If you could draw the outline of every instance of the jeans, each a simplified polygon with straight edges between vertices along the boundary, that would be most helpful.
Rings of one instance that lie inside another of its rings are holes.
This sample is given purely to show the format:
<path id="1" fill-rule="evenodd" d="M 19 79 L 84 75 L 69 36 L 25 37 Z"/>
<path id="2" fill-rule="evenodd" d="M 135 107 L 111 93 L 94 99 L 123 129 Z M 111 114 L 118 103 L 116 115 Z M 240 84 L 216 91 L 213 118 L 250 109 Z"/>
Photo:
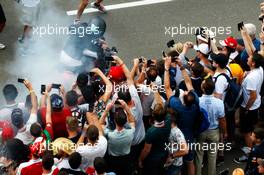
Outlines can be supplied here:
<path id="1" fill-rule="evenodd" d="M 216 130 L 207 130 L 200 134 L 197 139 L 197 143 L 200 145 L 194 149 L 196 149 L 195 166 L 196 164 L 196 175 L 201 175 L 202 169 L 202 164 L 203 160 L 204 152 L 203 148 L 208 148 L 207 153 L 208 160 L 207 173 L 205 174 L 210 175 L 215 175 L 216 173 L 216 163 L 218 148 L 219 139 L 220 135 L 219 133 L 219 129 L 214 129 Z M 205 146 L 202 145 L 207 145 Z"/>
<path id="2" fill-rule="evenodd" d="M 179 175 L 181 170 L 181 166 L 178 166 L 173 165 L 169 166 L 166 170 L 166 173 L 164 174 L 169 175 Z"/>

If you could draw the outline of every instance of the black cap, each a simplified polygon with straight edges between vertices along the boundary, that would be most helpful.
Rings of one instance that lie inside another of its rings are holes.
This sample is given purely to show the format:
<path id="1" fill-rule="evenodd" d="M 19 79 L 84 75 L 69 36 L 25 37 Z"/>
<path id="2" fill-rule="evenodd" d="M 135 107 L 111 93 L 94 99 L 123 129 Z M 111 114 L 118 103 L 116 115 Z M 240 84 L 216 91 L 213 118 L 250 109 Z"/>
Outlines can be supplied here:
<path id="1" fill-rule="evenodd" d="M 229 60 L 227 56 L 221 53 L 217 54 L 212 53 L 211 55 L 210 53 L 210 57 L 215 63 L 219 64 L 220 68 L 225 68 L 228 63 Z"/>
<path id="2" fill-rule="evenodd" d="M 23 112 L 20 108 L 17 108 L 13 109 L 13 110 L 11 114 L 11 117 L 12 123 L 15 127 L 20 128 L 22 125 L 24 121 L 23 120 Z"/>
<path id="3" fill-rule="evenodd" d="M 62 110 L 62 109 L 64 106 L 62 97 L 57 94 L 52 94 L 50 98 L 51 100 L 51 105 L 53 110 L 58 111 Z"/>

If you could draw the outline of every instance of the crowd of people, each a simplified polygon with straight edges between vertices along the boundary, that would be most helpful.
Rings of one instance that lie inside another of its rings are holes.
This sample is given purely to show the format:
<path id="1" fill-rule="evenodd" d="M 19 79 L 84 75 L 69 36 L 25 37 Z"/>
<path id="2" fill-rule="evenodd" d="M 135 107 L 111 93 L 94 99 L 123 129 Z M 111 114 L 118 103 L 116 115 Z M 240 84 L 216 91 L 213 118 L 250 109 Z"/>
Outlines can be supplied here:
<path id="1" fill-rule="evenodd" d="M 159 59 L 147 59 L 143 57 L 133 59 L 130 71 L 124 59 L 114 54 L 111 55 L 111 65 L 107 70 L 96 67 L 88 71 L 78 74 L 70 89 L 66 89 L 63 84 L 41 85 L 41 98 L 38 98 L 30 80 L 20 78 L 19 82 L 24 84 L 28 92 L 25 102 L 17 102 L 18 90 L 14 84 L 6 84 L 2 91 L 6 103 L 0 111 L 1 144 L 0 161 L 0 174 L 35 175 L 66 175 L 70 174 L 107 175 L 180 175 L 199 175 L 203 174 L 216 175 L 216 167 L 224 163 L 226 152 L 237 146 L 242 146 L 244 156 L 234 158 L 235 163 L 245 163 L 244 170 L 236 169 L 232 174 L 242 174 L 253 175 L 264 174 L 264 128 L 262 123 L 264 119 L 264 88 L 263 84 L 264 76 L 263 68 L 264 64 L 264 37 L 263 24 L 258 38 L 256 26 L 250 23 L 245 24 L 239 23 L 238 28 L 242 38 L 236 38 L 229 36 L 223 40 L 217 41 L 212 31 L 202 27 L 197 29 L 193 42 L 176 43 L 172 41 L 168 42 L 168 51 L 163 53 L 163 57 Z M 89 1 L 83 1 L 76 22 L 80 20 L 81 14 Z M 101 11 L 105 11 L 99 0 L 96 5 Z M 228 170 L 224 170 L 219 174 L 229 174 Z M 193 48 L 195 55 L 189 56 Z M 242 139 L 235 139 L 239 133 Z M 259 18 L 263 23 L 264 14 Z"/>

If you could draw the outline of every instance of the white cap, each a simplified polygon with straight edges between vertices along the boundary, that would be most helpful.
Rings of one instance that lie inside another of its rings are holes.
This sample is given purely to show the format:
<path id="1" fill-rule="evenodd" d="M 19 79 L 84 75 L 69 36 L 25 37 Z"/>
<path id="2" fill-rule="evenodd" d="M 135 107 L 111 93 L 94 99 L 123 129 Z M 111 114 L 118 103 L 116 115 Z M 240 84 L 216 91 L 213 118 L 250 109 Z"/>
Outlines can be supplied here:
<path id="1" fill-rule="evenodd" d="M 245 29 L 246 29 L 248 34 L 251 36 L 251 35 L 255 35 L 256 33 L 256 26 L 255 25 L 251 23 L 246 23 L 248 24 L 244 24 Z"/>
<path id="2" fill-rule="evenodd" d="M 200 52 L 206 55 L 208 55 L 209 51 L 210 52 L 208 44 L 202 43 L 200 44 L 197 46 L 198 45 L 194 45 L 194 48 L 195 50 Z"/>

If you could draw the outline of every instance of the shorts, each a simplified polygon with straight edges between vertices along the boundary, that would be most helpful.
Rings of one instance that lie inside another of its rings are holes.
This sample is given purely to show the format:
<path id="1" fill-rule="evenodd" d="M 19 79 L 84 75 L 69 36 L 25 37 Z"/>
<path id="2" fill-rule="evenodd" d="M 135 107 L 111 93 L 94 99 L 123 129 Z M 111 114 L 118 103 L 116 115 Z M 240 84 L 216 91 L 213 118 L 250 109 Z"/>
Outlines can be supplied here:
<path id="1" fill-rule="evenodd" d="M 240 132 L 243 133 L 249 133 L 254 131 L 255 127 L 255 126 L 258 122 L 258 111 L 259 111 L 258 109 L 254 110 L 249 110 L 247 114 L 246 113 L 246 109 L 242 107 L 240 109 L 240 119 L 239 123 L 240 127 Z"/>
<path id="2" fill-rule="evenodd" d="M 40 4 L 38 4 L 38 5 L 34 7 L 30 7 L 22 6 L 22 10 L 23 14 L 21 18 L 21 23 L 22 21 L 23 25 L 27 26 L 31 26 L 32 27 L 36 26 L 39 20 L 40 6 Z"/>

